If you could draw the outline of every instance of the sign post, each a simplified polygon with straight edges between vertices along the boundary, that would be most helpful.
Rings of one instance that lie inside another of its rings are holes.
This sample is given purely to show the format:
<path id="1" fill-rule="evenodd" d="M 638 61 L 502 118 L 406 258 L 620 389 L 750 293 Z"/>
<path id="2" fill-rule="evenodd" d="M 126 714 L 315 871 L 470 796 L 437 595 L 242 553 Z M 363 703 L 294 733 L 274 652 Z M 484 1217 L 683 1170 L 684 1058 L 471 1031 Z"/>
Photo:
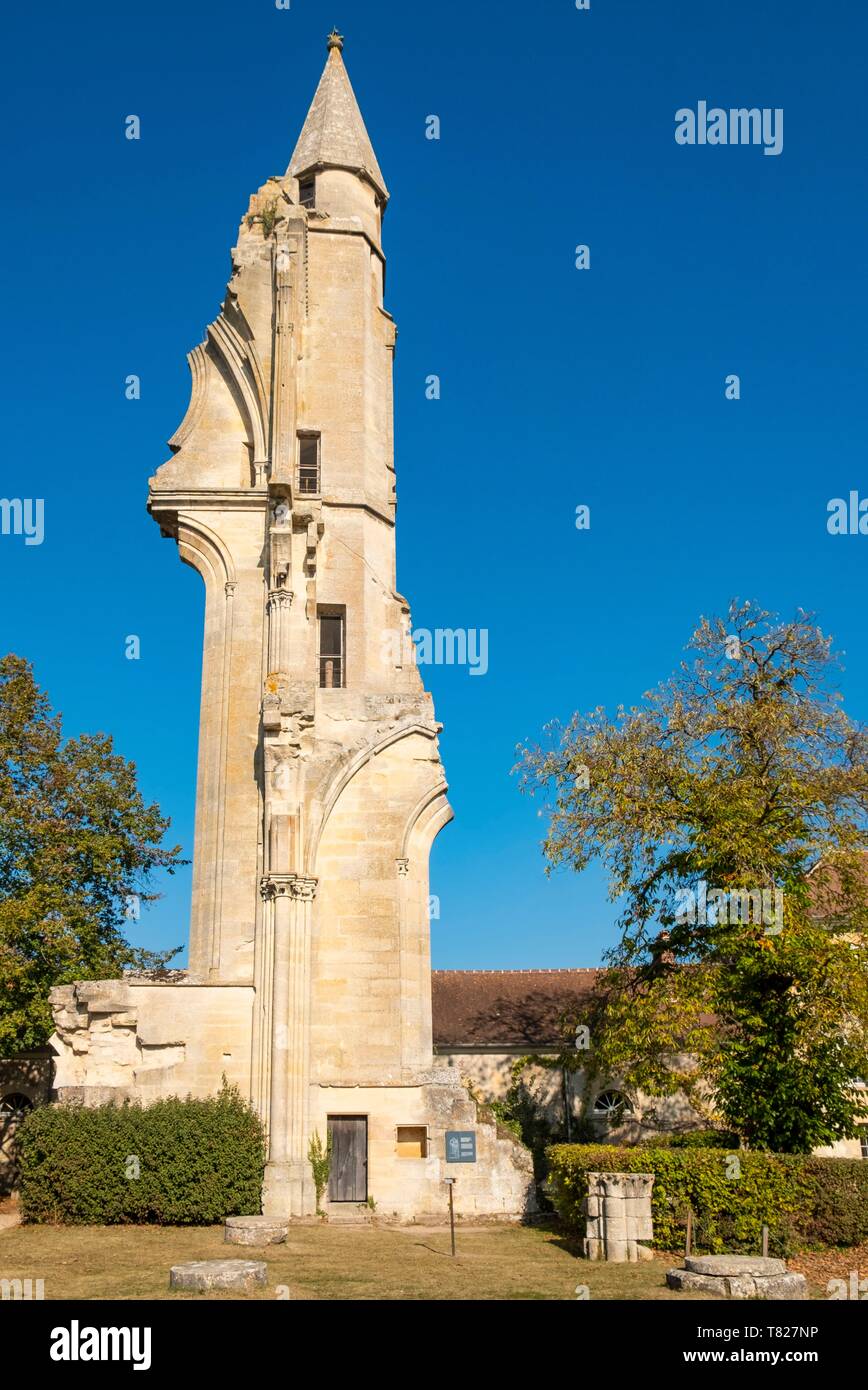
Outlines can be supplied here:
<path id="1" fill-rule="evenodd" d="M 455 1178 L 446 1178 L 445 1181 L 448 1187 L 449 1193 L 449 1206 L 450 1222 L 451 1244 L 451 1252 L 453 1258 L 456 1254 L 455 1241 L 454 1210 L 453 1197 Z"/>
<path id="2" fill-rule="evenodd" d="M 477 1162 L 476 1151 L 476 1132 L 472 1131 L 445 1131 L 445 1160 L 447 1164 L 456 1163 L 473 1163 Z M 454 1202 L 453 1197 L 454 1185 L 457 1180 L 453 1177 L 445 1177 L 449 1190 L 450 1226 L 452 1256 L 455 1256 Z"/>

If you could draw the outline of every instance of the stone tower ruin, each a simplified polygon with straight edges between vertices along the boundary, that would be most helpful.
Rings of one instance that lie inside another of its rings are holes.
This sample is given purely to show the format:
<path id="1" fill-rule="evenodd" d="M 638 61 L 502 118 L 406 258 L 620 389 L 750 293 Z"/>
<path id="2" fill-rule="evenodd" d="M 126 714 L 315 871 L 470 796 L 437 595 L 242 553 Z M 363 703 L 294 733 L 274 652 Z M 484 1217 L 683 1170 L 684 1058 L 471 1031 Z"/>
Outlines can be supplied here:
<path id="1" fill-rule="evenodd" d="M 341 36 L 332 33 L 324 72 L 286 172 L 256 191 L 242 220 L 223 308 L 189 358 L 193 397 L 165 462 L 150 481 L 149 513 L 205 582 L 205 615 L 189 969 L 182 981 L 121 980 L 68 986 L 54 992 L 58 1094 L 84 1097 L 212 1093 L 224 1074 L 241 1087 L 263 1117 L 270 1140 L 263 1210 L 279 1217 L 311 1214 L 315 1200 L 307 1148 L 313 1133 L 333 1135 L 331 1204 L 376 1199 L 379 1208 L 410 1218 L 444 1208 L 445 1132 L 475 1131 L 478 1162 L 461 1166 L 457 1203 L 468 1211 L 516 1213 L 524 1207 L 530 1176 L 527 1153 L 480 1116 L 453 1069 L 433 1065 L 427 863 L 434 838 L 451 817 L 433 707 L 413 658 L 409 606 L 396 587 L 392 369 L 397 329 L 384 304 L 383 220 L 389 195 L 344 66 Z"/>

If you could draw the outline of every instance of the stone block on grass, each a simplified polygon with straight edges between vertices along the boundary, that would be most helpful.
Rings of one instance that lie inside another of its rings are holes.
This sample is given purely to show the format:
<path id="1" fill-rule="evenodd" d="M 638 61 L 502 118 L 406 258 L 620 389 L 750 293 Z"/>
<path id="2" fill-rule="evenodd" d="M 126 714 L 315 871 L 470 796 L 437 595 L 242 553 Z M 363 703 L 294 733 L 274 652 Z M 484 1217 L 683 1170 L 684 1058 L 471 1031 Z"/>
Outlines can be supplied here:
<path id="1" fill-rule="evenodd" d="M 267 1266 L 263 1261 L 229 1260 L 195 1261 L 175 1266 L 170 1269 L 170 1289 L 204 1292 L 215 1290 L 247 1293 L 265 1285 L 267 1281 Z"/>
<path id="2" fill-rule="evenodd" d="M 262 1246 L 286 1242 L 288 1231 L 288 1223 L 276 1219 L 257 1215 L 259 1216 L 235 1216 L 226 1219 L 224 1238 L 226 1243 L 247 1246 Z"/>

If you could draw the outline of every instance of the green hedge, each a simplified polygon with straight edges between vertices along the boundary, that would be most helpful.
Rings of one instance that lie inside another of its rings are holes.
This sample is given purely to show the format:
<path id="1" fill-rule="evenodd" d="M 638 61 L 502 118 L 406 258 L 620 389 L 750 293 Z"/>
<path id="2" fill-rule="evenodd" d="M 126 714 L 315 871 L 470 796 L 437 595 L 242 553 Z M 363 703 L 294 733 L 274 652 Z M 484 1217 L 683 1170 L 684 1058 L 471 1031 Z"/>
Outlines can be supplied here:
<path id="1" fill-rule="evenodd" d="M 177 1225 L 217 1223 L 228 1215 L 259 1213 L 265 1156 L 264 1134 L 259 1119 L 233 1088 L 225 1087 L 217 1097 L 206 1099 L 163 1099 L 143 1108 L 137 1104 L 108 1104 L 92 1108 L 77 1106 L 44 1106 L 29 1114 L 18 1132 L 21 1158 L 20 1200 L 23 1218 L 29 1222 L 75 1224 L 152 1223 Z"/>
<path id="2" fill-rule="evenodd" d="M 602 1145 L 554 1145 L 547 1150 L 552 1196 L 557 1212 L 566 1225 L 584 1234 L 584 1220 L 581 1205 L 587 1191 L 587 1172 L 595 1171 L 655 1173 L 652 1204 L 656 1248 L 673 1251 L 683 1247 L 687 1207 L 693 1211 L 694 1249 L 706 1253 L 736 1252 L 757 1253 L 761 1250 L 762 1225 L 770 1226 L 770 1253 L 784 1256 L 801 1249 L 849 1246 L 868 1240 L 868 1161 L 705 1148 L 647 1147 L 621 1147 Z"/>

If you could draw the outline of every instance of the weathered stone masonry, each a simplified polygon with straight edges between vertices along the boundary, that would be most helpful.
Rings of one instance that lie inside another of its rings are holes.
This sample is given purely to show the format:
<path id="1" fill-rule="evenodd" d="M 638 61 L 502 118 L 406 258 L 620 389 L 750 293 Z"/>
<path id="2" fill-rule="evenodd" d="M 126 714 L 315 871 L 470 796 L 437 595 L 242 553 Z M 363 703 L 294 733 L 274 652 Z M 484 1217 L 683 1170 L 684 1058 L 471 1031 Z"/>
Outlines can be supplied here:
<path id="1" fill-rule="evenodd" d="M 458 1210 L 508 1214 L 523 1210 L 531 1180 L 527 1152 L 483 1124 L 454 1074 L 433 1066 L 427 860 L 434 838 L 451 817 L 432 702 L 408 653 L 409 605 L 396 589 L 392 374 L 396 330 L 383 302 L 382 223 L 389 195 L 344 67 L 340 35 L 332 34 L 324 72 L 287 172 L 257 190 L 241 223 L 223 308 L 189 358 L 193 390 L 187 415 L 171 442 L 172 456 L 150 481 L 149 512 L 204 582 L 206 595 L 189 971 L 183 982 L 75 985 L 54 992 L 60 1095 L 210 1093 L 225 1074 L 251 1096 L 270 1132 L 265 1211 L 276 1216 L 309 1214 L 315 1203 L 307 1152 L 312 1132 L 325 1133 L 330 1116 L 366 1117 L 366 1186 L 382 1210 L 410 1216 L 444 1209 L 444 1130 L 477 1128 L 481 1161 L 458 1172 Z M 415 1157 L 398 1151 L 398 1126 L 422 1132 Z"/>

